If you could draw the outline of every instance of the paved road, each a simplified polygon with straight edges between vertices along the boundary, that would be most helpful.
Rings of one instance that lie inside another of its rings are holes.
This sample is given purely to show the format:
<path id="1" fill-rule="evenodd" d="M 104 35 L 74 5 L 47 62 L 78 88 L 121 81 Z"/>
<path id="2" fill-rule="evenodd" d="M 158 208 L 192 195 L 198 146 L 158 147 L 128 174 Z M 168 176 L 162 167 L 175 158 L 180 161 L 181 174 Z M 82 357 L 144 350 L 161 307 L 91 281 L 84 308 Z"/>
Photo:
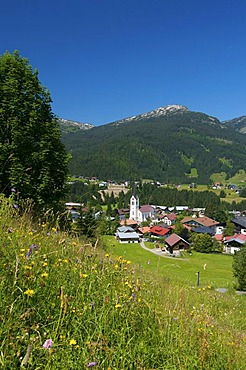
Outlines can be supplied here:
<path id="1" fill-rule="evenodd" d="M 171 257 L 167 255 L 166 252 L 162 252 L 161 248 L 156 249 L 155 247 L 155 249 L 151 249 L 146 247 L 143 241 L 141 241 L 140 244 L 142 248 L 150 252 L 163 257 Z"/>
<path id="2" fill-rule="evenodd" d="M 141 247 L 149 252 L 153 253 L 161 257 L 170 258 L 174 258 L 174 256 L 171 256 L 168 252 L 164 252 L 159 248 L 151 249 L 146 247 L 143 241 L 140 241 L 140 245 Z M 185 258 L 180 258 L 180 260 L 188 260 Z M 179 257 L 178 254 L 177 257 Z"/>

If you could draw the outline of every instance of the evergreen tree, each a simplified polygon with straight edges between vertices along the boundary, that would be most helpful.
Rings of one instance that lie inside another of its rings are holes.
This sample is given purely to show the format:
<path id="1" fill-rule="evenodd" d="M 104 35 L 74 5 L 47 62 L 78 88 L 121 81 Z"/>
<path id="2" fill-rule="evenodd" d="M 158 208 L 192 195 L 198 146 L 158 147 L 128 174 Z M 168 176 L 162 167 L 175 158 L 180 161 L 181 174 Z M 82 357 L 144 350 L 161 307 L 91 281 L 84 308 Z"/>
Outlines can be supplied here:
<path id="1" fill-rule="evenodd" d="M 68 156 L 60 139 L 60 128 L 51 110 L 51 98 L 48 90 L 41 85 L 38 78 L 38 72 L 33 70 L 27 59 L 21 57 L 16 50 L 13 54 L 6 52 L 0 59 L 0 190 L 8 196 L 13 188 L 21 199 L 31 199 L 38 209 L 43 209 L 55 205 L 64 196 L 67 171 Z"/>
<path id="2" fill-rule="evenodd" d="M 225 235 L 223 236 L 230 236 L 234 235 L 235 227 L 235 225 L 231 222 L 229 220 L 226 222 L 226 226 L 223 234 Z"/>

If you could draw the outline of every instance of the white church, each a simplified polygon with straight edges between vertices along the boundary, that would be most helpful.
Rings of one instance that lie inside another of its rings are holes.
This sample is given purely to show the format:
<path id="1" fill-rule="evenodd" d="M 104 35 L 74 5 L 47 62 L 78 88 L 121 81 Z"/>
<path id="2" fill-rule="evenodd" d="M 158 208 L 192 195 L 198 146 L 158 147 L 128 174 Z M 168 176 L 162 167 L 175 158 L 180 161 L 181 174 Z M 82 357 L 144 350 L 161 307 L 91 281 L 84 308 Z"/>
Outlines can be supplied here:
<path id="1" fill-rule="evenodd" d="M 134 192 L 130 200 L 130 215 L 129 219 L 134 220 L 140 223 L 147 220 L 148 219 L 152 219 L 154 215 L 154 208 L 150 205 L 144 205 L 140 207 L 139 203 L 139 199 L 135 191 Z"/>

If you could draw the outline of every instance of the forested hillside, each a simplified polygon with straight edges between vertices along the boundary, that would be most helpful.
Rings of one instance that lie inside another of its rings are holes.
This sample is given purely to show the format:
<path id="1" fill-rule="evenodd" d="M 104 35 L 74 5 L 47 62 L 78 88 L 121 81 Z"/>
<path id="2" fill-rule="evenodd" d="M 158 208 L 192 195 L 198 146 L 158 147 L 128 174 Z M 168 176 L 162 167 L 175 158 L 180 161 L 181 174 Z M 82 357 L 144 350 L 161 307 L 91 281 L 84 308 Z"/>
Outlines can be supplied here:
<path id="1" fill-rule="evenodd" d="M 233 175 L 240 169 L 246 169 L 246 136 L 237 132 L 233 128 L 224 125 L 217 119 L 203 113 L 193 112 L 184 107 L 169 112 L 164 108 L 124 120 L 115 122 L 76 133 L 63 134 L 63 141 L 73 158 L 70 163 L 70 173 L 75 175 L 94 176 L 103 179 L 110 178 L 115 180 L 128 179 L 139 179 L 148 178 L 158 180 L 165 183 L 174 182 L 188 183 L 192 181 L 199 183 L 207 183 L 212 173 L 224 171 L 229 177 Z"/>
<path id="2" fill-rule="evenodd" d="M 224 125 L 225 123 L 225 126 L 230 127 L 237 131 L 241 133 L 246 134 L 246 116 L 240 116 L 240 117 L 229 120 L 223 122 Z"/>

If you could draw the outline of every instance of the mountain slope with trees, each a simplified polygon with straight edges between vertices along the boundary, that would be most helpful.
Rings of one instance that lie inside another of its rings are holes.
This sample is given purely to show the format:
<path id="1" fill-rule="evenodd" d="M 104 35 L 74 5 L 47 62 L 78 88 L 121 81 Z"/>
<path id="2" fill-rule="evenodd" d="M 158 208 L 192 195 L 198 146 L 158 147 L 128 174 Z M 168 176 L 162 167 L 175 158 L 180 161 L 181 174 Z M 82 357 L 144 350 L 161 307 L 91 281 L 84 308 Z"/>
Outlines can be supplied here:
<path id="1" fill-rule="evenodd" d="M 246 134 L 246 116 L 241 116 L 230 120 L 224 121 L 223 124 L 227 127 L 232 128 L 237 131 L 243 134 Z"/>
<path id="2" fill-rule="evenodd" d="M 148 178 L 158 180 L 165 183 L 174 182 L 188 183 L 194 181 L 198 183 L 207 183 L 212 173 L 224 171 L 228 176 L 232 176 L 240 169 L 246 169 L 246 137 L 233 129 L 224 125 L 217 119 L 203 113 L 189 111 L 186 107 L 178 106 L 169 106 L 143 114 L 90 129 L 90 130 L 67 134 L 63 133 L 63 141 L 73 158 L 70 163 L 70 173 L 75 175 L 94 176 L 103 179 L 111 178 L 115 180 L 128 179 L 139 179 Z"/>

